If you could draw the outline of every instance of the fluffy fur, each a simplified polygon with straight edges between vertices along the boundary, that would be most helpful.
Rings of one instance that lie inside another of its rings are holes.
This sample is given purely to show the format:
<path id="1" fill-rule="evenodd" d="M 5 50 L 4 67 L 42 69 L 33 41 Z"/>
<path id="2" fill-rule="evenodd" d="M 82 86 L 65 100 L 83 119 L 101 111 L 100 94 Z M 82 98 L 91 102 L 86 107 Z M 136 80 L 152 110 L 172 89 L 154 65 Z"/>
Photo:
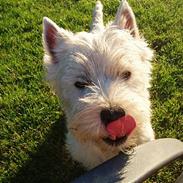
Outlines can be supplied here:
<path id="1" fill-rule="evenodd" d="M 153 57 L 153 53 L 144 40 L 140 37 L 134 14 L 128 3 L 124 0 L 119 7 L 114 21 L 106 26 L 103 25 L 102 4 L 98 1 L 94 10 L 92 23 L 90 32 L 73 33 L 58 27 L 54 22 L 47 18 L 43 20 L 44 28 L 43 37 L 45 50 L 44 63 L 47 74 L 47 78 L 64 105 L 64 110 L 66 115 L 68 132 L 67 137 L 67 143 L 68 149 L 74 159 L 82 163 L 86 167 L 90 169 L 96 166 L 119 153 L 120 151 L 154 139 L 154 134 L 150 123 L 151 113 L 148 88 L 150 87 L 151 71 L 151 66 L 150 61 Z M 115 107 L 120 107 L 124 109 L 126 113 L 131 115 L 136 120 L 137 126 L 124 143 L 117 146 L 111 146 L 102 139 L 109 136 L 100 118 L 100 113 L 102 109 Z M 88 83 L 84 88 L 76 88 L 75 82 Z M 127 71 L 131 73 L 130 78 L 126 80 L 124 76 Z"/>

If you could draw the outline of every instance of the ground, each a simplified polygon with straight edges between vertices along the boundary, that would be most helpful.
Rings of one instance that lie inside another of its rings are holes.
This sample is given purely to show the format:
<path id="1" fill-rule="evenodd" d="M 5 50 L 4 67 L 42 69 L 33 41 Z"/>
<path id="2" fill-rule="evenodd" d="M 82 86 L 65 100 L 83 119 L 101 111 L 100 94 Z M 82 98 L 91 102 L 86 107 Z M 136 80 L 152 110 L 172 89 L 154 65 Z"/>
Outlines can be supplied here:
<path id="1" fill-rule="evenodd" d="M 91 19 L 91 12 L 95 1 L 77 0 L 1 0 L 0 5 L 0 95 L 0 151 L 1 155 L 0 172 L 0 182 L 24 182 L 28 183 L 43 182 L 62 182 L 67 183 L 85 171 L 78 163 L 72 161 L 65 148 L 64 142 L 66 129 L 65 128 L 63 112 L 59 106 L 59 102 L 57 98 L 51 91 L 49 87 L 44 80 L 44 71 L 42 65 L 43 50 L 42 47 L 42 20 L 43 16 L 47 16 L 53 20 L 61 27 L 75 31 L 88 30 Z M 153 61 L 153 77 L 151 93 L 152 107 L 153 114 L 152 119 L 153 127 L 156 133 L 156 138 L 170 137 L 179 139 L 183 141 L 183 43 L 183 10 L 183 1 L 177 0 L 140 0 L 142 1 L 128 0 L 135 12 L 140 30 L 151 46 L 156 52 L 156 57 Z M 182 162 L 178 161 L 170 165 L 148 180 L 147 182 L 174 182 L 175 178 L 180 174 L 183 166 Z M 110 20 L 113 18 L 119 3 L 117 0 L 103 0 L 105 20 Z"/>

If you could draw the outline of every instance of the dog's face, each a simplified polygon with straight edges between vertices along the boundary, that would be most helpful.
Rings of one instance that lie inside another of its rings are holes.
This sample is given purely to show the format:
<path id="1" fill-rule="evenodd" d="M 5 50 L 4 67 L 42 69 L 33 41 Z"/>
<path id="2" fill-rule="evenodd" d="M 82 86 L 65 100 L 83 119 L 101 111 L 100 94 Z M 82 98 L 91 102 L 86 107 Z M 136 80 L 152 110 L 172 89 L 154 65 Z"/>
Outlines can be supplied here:
<path id="1" fill-rule="evenodd" d="M 44 19 L 44 35 L 45 57 L 45 65 L 47 69 L 47 76 L 63 103 L 65 112 L 67 117 L 67 125 L 69 130 L 80 142 L 91 141 L 100 142 L 112 146 L 122 146 L 127 147 L 153 138 L 153 134 L 150 122 L 150 107 L 148 87 L 149 89 L 151 66 L 149 62 L 153 56 L 152 51 L 148 48 L 146 43 L 140 38 L 132 10 L 124 0 L 125 4 L 118 9 L 115 21 L 110 25 L 104 28 L 101 21 L 98 27 L 93 23 L 92 29 L 89 33 L 83 32 L 74 34 L 58 27 L 57 25 L 47 18 Z M 107 127 L 112 122 L 125 116 L 130 116 L 134 119 L 136 126 L 131 133 L 112 139 Z M 98 8 L 101 9 L 101 4 L 98 4 Z M 95 22 L 95 16 L 93 21 Z"/>

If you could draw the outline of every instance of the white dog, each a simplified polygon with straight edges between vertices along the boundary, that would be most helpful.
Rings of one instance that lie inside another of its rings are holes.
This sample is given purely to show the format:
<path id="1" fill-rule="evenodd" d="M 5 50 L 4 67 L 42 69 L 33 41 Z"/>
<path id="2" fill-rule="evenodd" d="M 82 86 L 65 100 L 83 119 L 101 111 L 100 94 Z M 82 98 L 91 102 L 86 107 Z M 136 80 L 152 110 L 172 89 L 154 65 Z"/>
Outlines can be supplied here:
<path id="1" fill-rule="evenodd" d="M 102 4 L 98 1 L 94 10 L 94 14 L 90 32 L 73 33 L 57 26 L 54 22 L 47 18 L 44 18 L 44 31 L 43 35 L 45 52 L 44 60 L 44 64 L 47 70 L 47 77 L 63 104 L 66 115 L 68 132 L 67 137 L 67 146 L 74 160 L 81 162 L 84 166 L 90 169 L 96 166 L 119 153 L 119 152 L 154 139 L 154 134 L 150 123 L 151 113 L 148 87 L 150 87 L 151 71 L 151 65 L 150 61 L 153 56 L 153 51 L 149 48 L 144 40 L 140 37 L 134 14 L 131 8 L 127 2 L 123 0 L 120 5 L 114 21 L 106 26 L 103 25 L 103 21 Z"/>

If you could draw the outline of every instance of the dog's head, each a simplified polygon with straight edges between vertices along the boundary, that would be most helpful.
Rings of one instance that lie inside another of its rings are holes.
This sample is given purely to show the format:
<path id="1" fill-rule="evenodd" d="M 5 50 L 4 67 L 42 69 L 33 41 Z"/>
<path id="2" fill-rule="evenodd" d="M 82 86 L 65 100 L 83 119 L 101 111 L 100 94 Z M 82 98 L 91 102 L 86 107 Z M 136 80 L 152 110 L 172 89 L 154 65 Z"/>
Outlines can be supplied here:
<path id="1" fill-rule="evenodd" d="M 83 141 L 91 140 L 103 142 L 110 145 L 117 145 L 122 144 L 127 146 L 133 143 L 138 144 L 153 138 L 153 132 L 150 123 L 150 109 L 149 94 L 148 90 L 149 86 L 151 69 L 150 61 L 153 55 L 152 51 L 147 46 L 144 40 L 140 37 L 134 14 L 127 2 L 123 1 L 118 9 L 115 20 L 110 24 L 105 27 L 103 24 L 102 5 L 98 1 L 94 13 L 93 22 L 89 33 L 85 32 L 75 33 L 65 30 L 59 27 L 48 18 L 44 18 L 44 31 L 43 36 L 45 51 L 44 63 L 47 70 L 47 77 L 64 104 L 64 108 L 67 118 L 67 125 L 69 130 L 78 140 Z"/>

